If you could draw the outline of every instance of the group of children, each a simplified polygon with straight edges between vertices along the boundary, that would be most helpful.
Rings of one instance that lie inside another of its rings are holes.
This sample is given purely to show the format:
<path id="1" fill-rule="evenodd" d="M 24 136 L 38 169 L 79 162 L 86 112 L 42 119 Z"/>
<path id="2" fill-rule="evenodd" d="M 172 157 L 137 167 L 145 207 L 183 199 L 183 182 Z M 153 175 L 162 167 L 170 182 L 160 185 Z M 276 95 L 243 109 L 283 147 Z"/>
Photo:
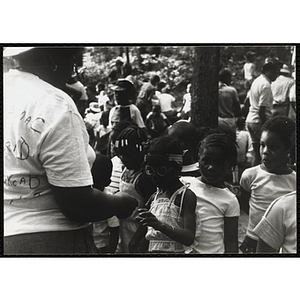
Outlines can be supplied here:
<path id="1" fill-rule="evenodd" d="M 228 174 L 232 174 L 237 163 L 237 144 L 234 138 L 224 133 L 203 130 L 200 144 L 195 138 L 196 128 L 188 121 L 178 121 L 163 136 L 149 139 L 145 129 L 129 122 L 110 141 L 114 153 L 120 162 L 112 167 L 110 156 L 96 154 L 110 162 L 105 168 L 103 160 L 97 159 L 92 170 L 96 187 L 109 192 L 130 194 L 138 200 L 139 205 L 130 217 L 124 220 L 104 220 L 109 231 L 110 241 L 104 233 L 103 235 L 107 245 L 98 244 L 99 236 L 95 241 L 100 253 L 165 253 L 198 254 L 252 253 L 268 251 L 279 252 L 279 251 L 296 253 L 296 212 L 289 205 L 295 205 L 295 201 L 288 202 L 287 199 L 295 199 L 296 183 L 296 172 L 288 166 L 289 154 L 294 147 L 295 135 L 295 122 L 286 117 L 280 116 L 271 119 L 264 124 L 260 144 L 262 161 L 259 166 L 246 168 L 240 178 L 241 197 L 236 197 L 227 181 Z M 245 240 L 239 247 L 238 238 L 238 222 L 240 214 L 240 208 L 250 216 Z M 288 213 L 283 213 L 280 204 L 283 200 L 289 204 L 284 207 Z M 97 222 L 94 226 L 94 236 L 98 234 Z M 107 175 L 106 179 L 97 177 L 97 174 Z M 114 176 L 114 182 L 109 183 L 112 172 Z M 266 234 L 266 229 L 274 230 L 270 235 Z M 274 218 L 272 211 L 275 207 L 277 211 Z M 278 199 L 274 205 L 274 200 L 282 196 L 282 200 Z M 270 225 L 275 218 L 276 225 Z M 109 187 L 114 184 L 114 190 Z M 103 169 L 109 170 L 106 174 Z M 276 226 L 281 226 L 279 231 Z"/>

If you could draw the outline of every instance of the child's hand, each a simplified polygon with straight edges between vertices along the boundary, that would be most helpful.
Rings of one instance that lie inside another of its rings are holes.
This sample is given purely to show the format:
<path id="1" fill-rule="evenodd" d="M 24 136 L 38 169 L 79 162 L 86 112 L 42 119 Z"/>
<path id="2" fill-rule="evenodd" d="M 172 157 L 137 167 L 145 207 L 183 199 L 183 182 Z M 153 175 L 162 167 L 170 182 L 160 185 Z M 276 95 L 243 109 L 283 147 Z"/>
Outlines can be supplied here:
<path id="1" fill-rule="evenodd" d="M 142 225 L 149 226 L 150 226 L 157 230 L 161 227 L 161 224 L 159 220 L 150 212 L 146 209 L 144 208 L 140 208 L 139 210 L 138 208 L 139 216 L 135 219 L 138 220 Z"/>

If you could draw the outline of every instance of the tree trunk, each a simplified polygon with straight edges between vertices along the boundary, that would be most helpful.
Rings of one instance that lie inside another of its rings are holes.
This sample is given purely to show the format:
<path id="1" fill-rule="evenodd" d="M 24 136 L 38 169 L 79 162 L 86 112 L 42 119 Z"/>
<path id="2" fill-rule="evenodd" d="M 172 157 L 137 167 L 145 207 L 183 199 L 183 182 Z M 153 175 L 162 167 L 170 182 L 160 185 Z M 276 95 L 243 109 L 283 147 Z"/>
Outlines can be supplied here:
<path id="1" fill-rule="evenodd" d="M 204 127 L 217 128 L 218 124 L 218 89 L 219 71 L 220 47 L 212 47 L 201 46 L 195 47 L 193 79 L 191 90 L 191 121 L 197 128 Z"/>

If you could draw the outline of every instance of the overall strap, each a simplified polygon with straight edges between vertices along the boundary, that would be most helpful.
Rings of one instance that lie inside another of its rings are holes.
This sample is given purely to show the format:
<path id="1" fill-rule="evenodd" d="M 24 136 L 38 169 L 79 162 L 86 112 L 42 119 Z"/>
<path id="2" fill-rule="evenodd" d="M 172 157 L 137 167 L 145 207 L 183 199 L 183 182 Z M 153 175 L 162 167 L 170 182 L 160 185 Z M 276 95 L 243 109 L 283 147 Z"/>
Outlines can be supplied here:
<path id="1" fill-rule="evenodd" d="M 181 214 L 183 205 L 183 201 L 185 194 L 186 190 L 188 189 L 189 185 L 183 185 L 183 186 L 179 188 L 179 189 L 175 191 L 173 195 L 172 195 L 170 200 L 170 204 L 173 203 L 174 205 L 175 200 L 177 196 L 177 195 L 181 194 L 181 199 L 179 209 L 180 207 L 179 212 L 179 217 Z"/>

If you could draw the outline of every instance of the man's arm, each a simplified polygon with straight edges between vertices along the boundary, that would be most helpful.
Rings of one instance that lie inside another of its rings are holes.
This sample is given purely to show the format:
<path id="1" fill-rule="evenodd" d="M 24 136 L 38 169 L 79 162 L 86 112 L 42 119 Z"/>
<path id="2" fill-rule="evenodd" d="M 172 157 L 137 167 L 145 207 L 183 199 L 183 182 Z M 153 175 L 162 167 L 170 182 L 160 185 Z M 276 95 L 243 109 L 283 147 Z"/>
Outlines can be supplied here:
<path id="1" fill-rule="evenodd" d="M 131 214 L 137 205 L 136 199 L 126 194 L 119 194 L 118 196 L 106 194 L 98 190 L 88 186 L 84 187 L 74 187 L 70 188 L 51 186 L 54 197 L 59 208 L 66 218 L 70 219 L 71 221 L 84 223 L 87 222 L 93 222 L 107 219 L 115 215 L 120 218 L 125 218 L 131 215 Z"/>

